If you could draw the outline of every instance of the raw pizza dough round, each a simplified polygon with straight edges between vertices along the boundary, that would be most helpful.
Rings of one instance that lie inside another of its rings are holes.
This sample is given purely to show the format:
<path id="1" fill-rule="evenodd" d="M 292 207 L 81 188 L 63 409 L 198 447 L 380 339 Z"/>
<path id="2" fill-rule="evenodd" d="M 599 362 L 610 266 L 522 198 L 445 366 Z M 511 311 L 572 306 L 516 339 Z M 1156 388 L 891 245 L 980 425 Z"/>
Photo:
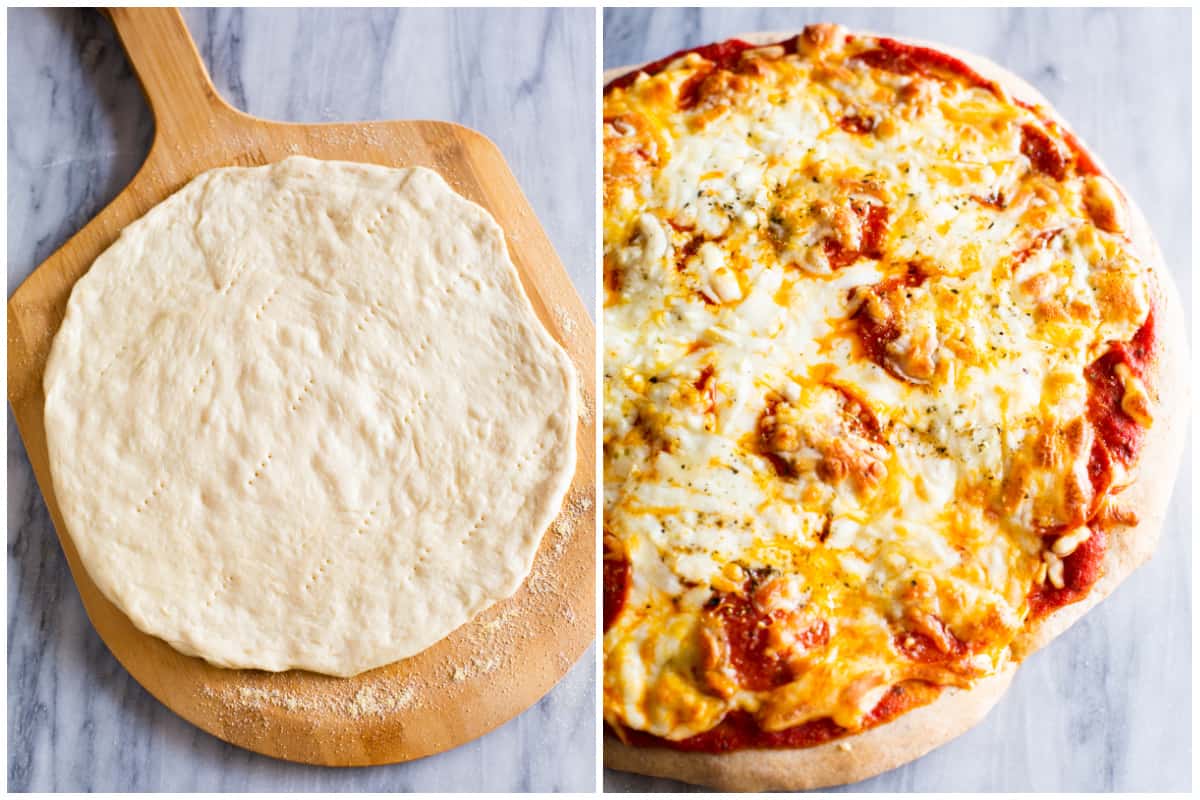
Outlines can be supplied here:
<path id="1" fill-rule="evenodd" d="M 576 378 L 569 358 L 536 317 L 507 253 L 503 232 L 486 211 L 455 193 L 436 172 L 423 168 L 397 169 L 295 157 L 266 167 L 215 169 L 200 176 L 125 230 L 74 288 L 45 372 L 45 420 L 53 484 L 70 534 L 94 583 L 142 630 L 219 666 L 279 671 L 296 668 L 345 677 L 418 653 L 517 588 L 528 573 L 541 536 L 560 506 L 575 466 Z"/>
<path id="2" fill-rule="evenodd" d="M 1186 439 L 1188 388 L 1177 376 L 1185 374 L 1187 359 L 1182 308 L 1177 289 L 1144 215 L 1092 150 L 1087 153 L 1123 196 L 1132 221 L 1130 236 L 1138 253 L 1152 268 L 1157 285 L 1154 289 L 1161 328 L 1156 367 L 1158 397 L 1154 401 L 1154 421 L 1139 459 L 1138 480 L 1126 490 L 1127 501 L 1140 520 L 1116 537 L 1105 556 L 1104 573 L 1084 599 L 1056 610 L 1013 640 L 1010 666 L 965 690 L 948 689 L 936 700 L 877 727 L 813 747 L 797 749 L 746 749 L 725 753 L 682 752 L 666 748 L 636 748 L 621 742 L 606 729 L 604 739 L 605 767 L 688 782 L 727 791 L 806 791 L 864 780 L 914 760 L 966 732 L 982 720 L 1007 690 L 1022 661 L 1055 639 L 1109 595 L 1155 552 Z M 1036 105 L 1067 131 L 1073 130 L 1039 91 L 1019 76 L 981 56 L 938 43 L 901 36 L 886 35 L 895 40 L 940 51 L 957 58 L 1013 96 Z M 761 46 L 783 42 L 799 31 L 744 33 L 730 37 Z M 607 69 L 602 78 L 606 84 L 645 65 Z M 858 36 L 885 36 L 874 32 L 854 31 Z"/>

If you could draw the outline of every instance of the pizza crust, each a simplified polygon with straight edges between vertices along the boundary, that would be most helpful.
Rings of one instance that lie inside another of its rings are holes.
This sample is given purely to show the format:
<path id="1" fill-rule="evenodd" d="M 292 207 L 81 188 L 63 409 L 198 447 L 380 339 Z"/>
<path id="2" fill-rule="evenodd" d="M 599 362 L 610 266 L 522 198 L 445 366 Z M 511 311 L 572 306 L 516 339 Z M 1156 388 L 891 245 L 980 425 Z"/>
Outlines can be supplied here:
<path id="1" fill-rule="evenodd" d="M 748 749 L 722 754 L 693 753 L 661 748 L 630 747 L 607 732 L 604 740 L 605 767 L 683 781 L 727 791 L 808 790 L 865 780 L 916 759 L 960 735 L 982 720 L 1008 688 L 1020 662 L 1055 639 L 1116 589 L 1156 548 L 1186 439 L 1188 389 L 1181 381 L 1167 378 L 1189 374 L 1180 296 L 1144 215 L 1098 157 L 1080 139 L 1080 145 L 1124 197 L 1131 221 L 1130 235 L 1136 249 L 1156 277 L 1159 349 L 1157 353 L 1154 422 L 1145 440 L 1135 482 L 1121 496 L 1138 517 L 1138 525 L 1112 533 L 1102 575 L 1085 600 L 1063 607 L 1019 635 L 1012 644 L 1013 664 L 968 690 L 947 689 L 936 701 L 871 730 L 811 748 L 792 750 Z M 908 37 L 889 36 L 898 41 L 937 50 L 957 58 L 1013 96 L 1041 107 L 1041 111 L 1068 131 L 1075 132 L 1038 90 L 1016 75 L 985 58 L 951 47 Z M 730 36 L 757 45 L 773 44 L 794 37 L 798 31 L 753 33 Z M 604 71 L 604 84 L 640 68 L 643 64 Z M 854 31 L 857 35 L 884 36 L 873 32 Z"/>

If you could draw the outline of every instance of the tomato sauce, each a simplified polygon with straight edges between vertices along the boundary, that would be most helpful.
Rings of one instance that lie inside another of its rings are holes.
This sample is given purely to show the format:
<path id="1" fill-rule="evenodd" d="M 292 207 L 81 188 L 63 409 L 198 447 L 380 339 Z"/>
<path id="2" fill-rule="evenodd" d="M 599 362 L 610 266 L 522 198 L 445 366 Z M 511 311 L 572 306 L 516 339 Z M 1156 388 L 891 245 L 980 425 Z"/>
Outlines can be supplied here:
<path id="1" fill-rule="evenodd" d="M 968 647 L 948 630 L 943 631 L 951 644 L 949 651 L 943 651 L 929 635 L 919 632 L 900 632 L 895 637 L 896 647 L 912 661 L 929 664 L 951 663 L 961 660 L 968 651 Z"/>
<path id="2" fill-rule="evenodd" d="M 700 376 L 693 384 L 694 388 L 706 398 L 707 402 L 705 409 L 705 413 L 715 413 L 716 409 L 715 384 L 714 380 L 715 368 L 712 364 L 705 366 L 702 370 Z"/>
<path id="3" fill-rule="evenodd" d="M 883 257 L 882 248 L 886 234 L 888 217 L 888 210 L 886 206 L 873 204 L 865 204 L 853 208 L 855 214 L 860 218 L 862 229 L 860 248 L 854 250 L 845 249 L 836 239 L 826 238 L 823 243 L 823 248 L 832 268 L 839 269 L 851 265 L 861 258 L 879 259 Z"/>
<path id="4" fill-rule="evenodd" d="M 1083 175 L 1100 175 L 1101 171 L 1099 167 L 1079 141 L 1071 132 L 1059 129 L 1058 131 L 1074 154 L 1076 171 Z"/>
<path id="5" fill-rule="evenodd" d="M 623 730 L 624 739 L 633 746 L 658 746 L 688 752 L 724 753 L 747 748 L 776 748 L 795 749 L 815 746 L 880 725 L 912 709 L 926 704 L 937 698 L 940 690 L 931 684 L 908 682 L 893 687 L 864 719 L 862 726 L 854 731 L 841 727 L 828 717 L 817 719 L 780 731 L 763 731 L 750 713 L 741 710 L 731 712 L 713 729 L 679 741 L 673 741 L 635 730 Z"/>
<path id="6" fill-rule="evenodd" d="M 876 47 L 851 57 L 874 68 L 903 75 L 930 75 L 949 74 L 963 79 L 970 85 L 996 92 L 997 88 L 993 82 L 984 78 L 962 61 L 945 53 L 929 48 L 905 43 L 889 38 L 879 38 Z"/>
<path id="7" fill-rule="evenodd" d="M 851 133 L 864 134 L 872 132 L 876 126 L 876 120 L 872 117 L 859 114 L 854 115 L 847 115 L 840 118 L 838 122 L 839 126 L 844 130 Z"/>
<path id="8" fill-rule="evenodd" d="M 1037 106 L 1014 97 L 1013 102 L 1018 106 L 1039 116 L 1046 127 L 1051 129 L 1062 138 L 1064 142 L 1073 155 L 1076 172 L 1085 175 L 1098 175 L 1102 173 L 1099 167 L 1085 149 L 1076 136 L 1069 131 L 1065 130 L 1055 122 L 1040 117 L 1041 111 Z"/>
<path id="9" fill-rule="evenodd" d="M 1069 154 L 1047 133 L 1039 127 L 1028 123 L 1023 125 L 1020 149 L 1022 154 L 1026 156 L 1036 170 L 1059 181 L 1066 177 L 1069 164 Z"/>
<path id="10" fill-rule="evenodd" d="M 1143 442 L 1145 429 L 1122 410 L 1121 405 L 1124 389 L 1114 370 L 1118 364 L 1125 364 L 1135 376 L 1143 379 L 1156 347 L 1155 314 L 1153 309 L 1130 342 L 1116 342 L 1084 371 L 1089 387 L 1087 417 L 1095 432 L 1095 439 L 1089 460 L 1088 471 L 1096 498 L 1102 498 L 1111 486 L 1114 464 L 1129 466 L 1136 460 Z M 1035 585 L 1028 597 L 1031 615 L 1037 618 L 1084 598 L 1101 575 L 1108 546 L 1108 536 L 1102 525 L 1092 525 L 1090 537 L 1063 559 L 1063 588 L 1056 588 L 1048 583 Z"/>
<path id="11" fill-rule="evenodd" d="M 1147 364 L 1152 355 L 1155 339 L 1155 320 L 1152 312 L 1130 342 L 1113 343 L 1107 352 L 1091 364 L 1085 371 L 1089 386 L 1087 414 L 1100 442 L 1112 457 L 1125 466 L 1132 464 L 1140 450 L 1145 429 L 1123 411 L 1121 406 L 1124 390 L 1116 371 L 1117 364 L 1124 364 L 1135 375 L 1143 379 Z"/>
<path id="12" fill-rule="evenodd" d="M 1036 235 L 1030 244 L 1015 253 L 1013 257 L 1012 265 L 1014 270 L 1034 254 L 1051 244 L 1049 243 L 1064 229 L 1059 228 L 1043 231 Z"/>
<path id="13" fill-rule="evenodd" d="M 606 541 L 603 560 L 603 623 L 605 633 L 609 629 L 625 605 L 631 582 L 630 565 L 624 554 L 613 552 L 608 546 Z"/>
<path id="14" fill-rule="evenodd" d="M 900 331 L 892 318 L 882 321 L 877 320 L 860 308 L 852 318 L 856 320 L 859 337 L 869 358 L 901 380 L 907 380 L 902 376 L 897 374 L 888 365 L 886 346 L 900 335 Z M 905 273 L 885 279 L 875 286 L 874 293 L 883 299 L 895 290 L 903 286 L 915 288 L 923 284 L 927 276 L 916 265 L 910 264 Z"/>
<path id="15" fill-rule="evenodd" d="M 971 86 L 986 89 L 999 97 L 1002 93 L 995 82 L 985 78 L 960 59 L 932 48 L 909 44 L 885 37 L 875 40 L 875 47 L 851 57 L 871 67 L 903 75 L 942 76 L 958 77 Z M 752 44 L 736 38 L 699 47 L 681 50 L 617 78 L 605 85 L 604 90 L 628 87 L 642 73 L 654 75 L 678 58 L 694 52 L 714 64 L 713 69 L 735 69 L 743 51 L 766 46 Z M 1082 175 L 1101 175 L 1099 167 L 1074 135 L 1051 121 L 1043 119 L 1063 140 L 1073 156 L 1075 169 Z M 1059 160 L 1045 151 L 1045 133 L 1026 135 L 1023 129 L 1022 151 L 1028 146 L 1033 155 L 1026 154 L 1039 170 L 1052 174 L 1059 173 Z M 838 122 L 844 129 L 865 134 L 874 127 L 874 121 L 863 118 L 844 117 Z M 776 43 L 789 54 L 797 52 L 798 36 Z M 1040 110 L 1033 104 L 1014 98 L 1016 105 L 1036 113 Z M 848 41 L 853 42 L 856 37 L 849 36 Z"/>
<path id="16" fill-rule="evenodd" d="M 700 247 L 705 241 L 703 237 L 699 236 L 693 236 L 678 250 L 675 263 L 676 269 L 679 273 L 685 271 L 687 262 L 691 257 L 697 253 Z"/>
<path id="17" fill-rule="evenodd" d="M 719 619 L 729 647 L 730 661 L 737 673 L 739 685 L 752 691 L 768 691 L 792 681 L 795 677 L 791 668 L 769 645 L 769 629 L 773 621 L 772 617 L 756 607 L 749 591 L 715 595 L 708 605 L 708 612 Z M 829 627 L 822 619 L 797 637 L 798 645 L 804 649 L 826 644 L 829 639 Z"/>
<path id="18" fill-rule="evenodd" d="M 707 66 L 699 69 L 685 80 L 680 87 L 678 101 L 679 108 L 685 110 L 693 108 L 699 103 L 704 82 L 714 72 L 716 67 Z"/>
<path id="19" fill-rule="evenodd" d="M 1088 539 L 1077 547 L 1070 555 L 1063 559 L 1063 588 L 1057 588 L 1048 582 L 1035 585 L 1028 597 L 1031 618 L 1037 619 L 1061 607 L 1083 599 L 1101 575 L 1104 557 L 1107 550 L 1107 535 L 1102 528 L 1095 528 Z"/>
<path id="20" fill-rule="evenodd" d="M 757 46 L 739 39 L 730 39 L 725 41 L 694 48 L 683 49 L 615 79 L 604 86 L 605 93 L 612 89 L 623 88 L 633 83 L 641 72 L 651 76 L 658 73 L 675 60 L 691 53 L 695 53 L 714 64 L 714 69 L 729 69 L 735 66 L 742 53 Z"/>

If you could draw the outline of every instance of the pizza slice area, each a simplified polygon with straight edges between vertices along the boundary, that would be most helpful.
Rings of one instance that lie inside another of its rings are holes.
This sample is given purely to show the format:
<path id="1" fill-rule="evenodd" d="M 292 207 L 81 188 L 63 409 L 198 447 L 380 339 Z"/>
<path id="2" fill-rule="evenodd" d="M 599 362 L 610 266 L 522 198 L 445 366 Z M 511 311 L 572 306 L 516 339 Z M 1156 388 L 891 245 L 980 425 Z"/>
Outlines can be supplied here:
<path id="1" fill-rule="evenodd" d="M 904 579 L 891 580 L 886 595 L 866 608 L 852 599 L 861 579 L 840 565 L 838 557 L 818 549 L 793 555 L 801 564 L 786 572 L 774 567 L 745 567 L 730 561 L 706 583 L 682 580 L 679 594 L 670 600 L 634 583 L 627 584 L 623 610 L 605 635 L 607 652 L 639 655 L 639 659 L 618 659 L 605 677 L 605 706 L 609 720 L 688 747 L 731 714 L 753 719 L 762 734 L 782 734 L 806 726 L 841 735 L 864 728 L 898 688 L 920 682 L 927 686 L 964 686 L 991 670 L 998 655 L 987 651 L 993 626 L 1003 626 L 999 609 L 984 623 L 953 624 L 967 595 L 950 585 L 942 585 L 928 572 L 912 569 Z M 624 574 L 652 575 L 656 568 L 640 563 L 650 552 L 645 548 L 619 559 L 606 558 L 607 587 Z M 678 614 L 682 605 L 694 613 Z"/>
<path id="2" fill-rule="evenodd" d="M 698 750 L 806 746 L 861 731 L 1004 668 L 1013 640 L 1047 614 L 1084 598 L 1101 575 L 1111 539 L 1137 520 L 1119 502 L 1154 414 L 1154 285 L 1133 244 L 1125 200 L 1073 137 L 1043 109 L 1019 102 L 959 60 L 929 49 L 816 25 L 793 39 L 763 48 L 736 41 L 670 57 L 607 87 L 605 98 L 605 716 L 625 740 Z"/>

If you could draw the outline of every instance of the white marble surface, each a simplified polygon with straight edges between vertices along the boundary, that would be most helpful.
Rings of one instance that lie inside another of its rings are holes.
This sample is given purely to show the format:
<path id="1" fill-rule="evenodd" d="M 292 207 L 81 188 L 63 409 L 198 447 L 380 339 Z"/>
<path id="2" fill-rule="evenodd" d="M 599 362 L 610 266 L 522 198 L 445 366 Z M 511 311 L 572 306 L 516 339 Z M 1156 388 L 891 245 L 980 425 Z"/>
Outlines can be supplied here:
<path id="1" fill-rule="evenodd" d="M 594 657 L 591 650 L 546 698 L 507 725 L 456 750 L 406 765 L 340 770 L 289 764 L 234 748 L 190 726 L 152 698 L 116 663 L 87 621 L 9 412 L 8 428 L 8 789 L 15 791 L 473 791 L 590 791 L 594 785 Z M 593 10 L 269 10 L 186 10 L 185 17 L 221 93 L 237 106 L 255 115 L 294 121 L 424 118 L 453 120 L 480 130 L 498 143 L 590 309 L 594 300 L 594 14 Z M 148 149 L 153 127 L 149 113 L 110 27 L 93 11 L 27 9 L 8 12 L 8 294 L 41 261 L 106 204 L 133 175 Z"/>
<path id="2" fill-rule="evenodd" d="M 1183 467 L 1157 554 L 1106 602 L 1022 667 L 1009 693 L 978 727 L 919 761 L 850 788 L 867 791 L 1188 791 L 1191 768 L 1190 466 Z M 641 62 L 743 32 L 795 30 L 810 22 L 833 21 L 864 30 L 908 35 L 958 46 L 1003 64 L 1038 87 L 1097 152 L 1146 214 L 1181 290 L 1190 320 L 1191 275 L 1190 130 L 1190 11 L 1184 10 L 1052 9 L 961 10 L 874 9 L 607 9 L 604 16 L 604 64 L 606 68 Z M 689 790 L 681 784 L 609 771 L 605 775 L 605 791 Z"/>

